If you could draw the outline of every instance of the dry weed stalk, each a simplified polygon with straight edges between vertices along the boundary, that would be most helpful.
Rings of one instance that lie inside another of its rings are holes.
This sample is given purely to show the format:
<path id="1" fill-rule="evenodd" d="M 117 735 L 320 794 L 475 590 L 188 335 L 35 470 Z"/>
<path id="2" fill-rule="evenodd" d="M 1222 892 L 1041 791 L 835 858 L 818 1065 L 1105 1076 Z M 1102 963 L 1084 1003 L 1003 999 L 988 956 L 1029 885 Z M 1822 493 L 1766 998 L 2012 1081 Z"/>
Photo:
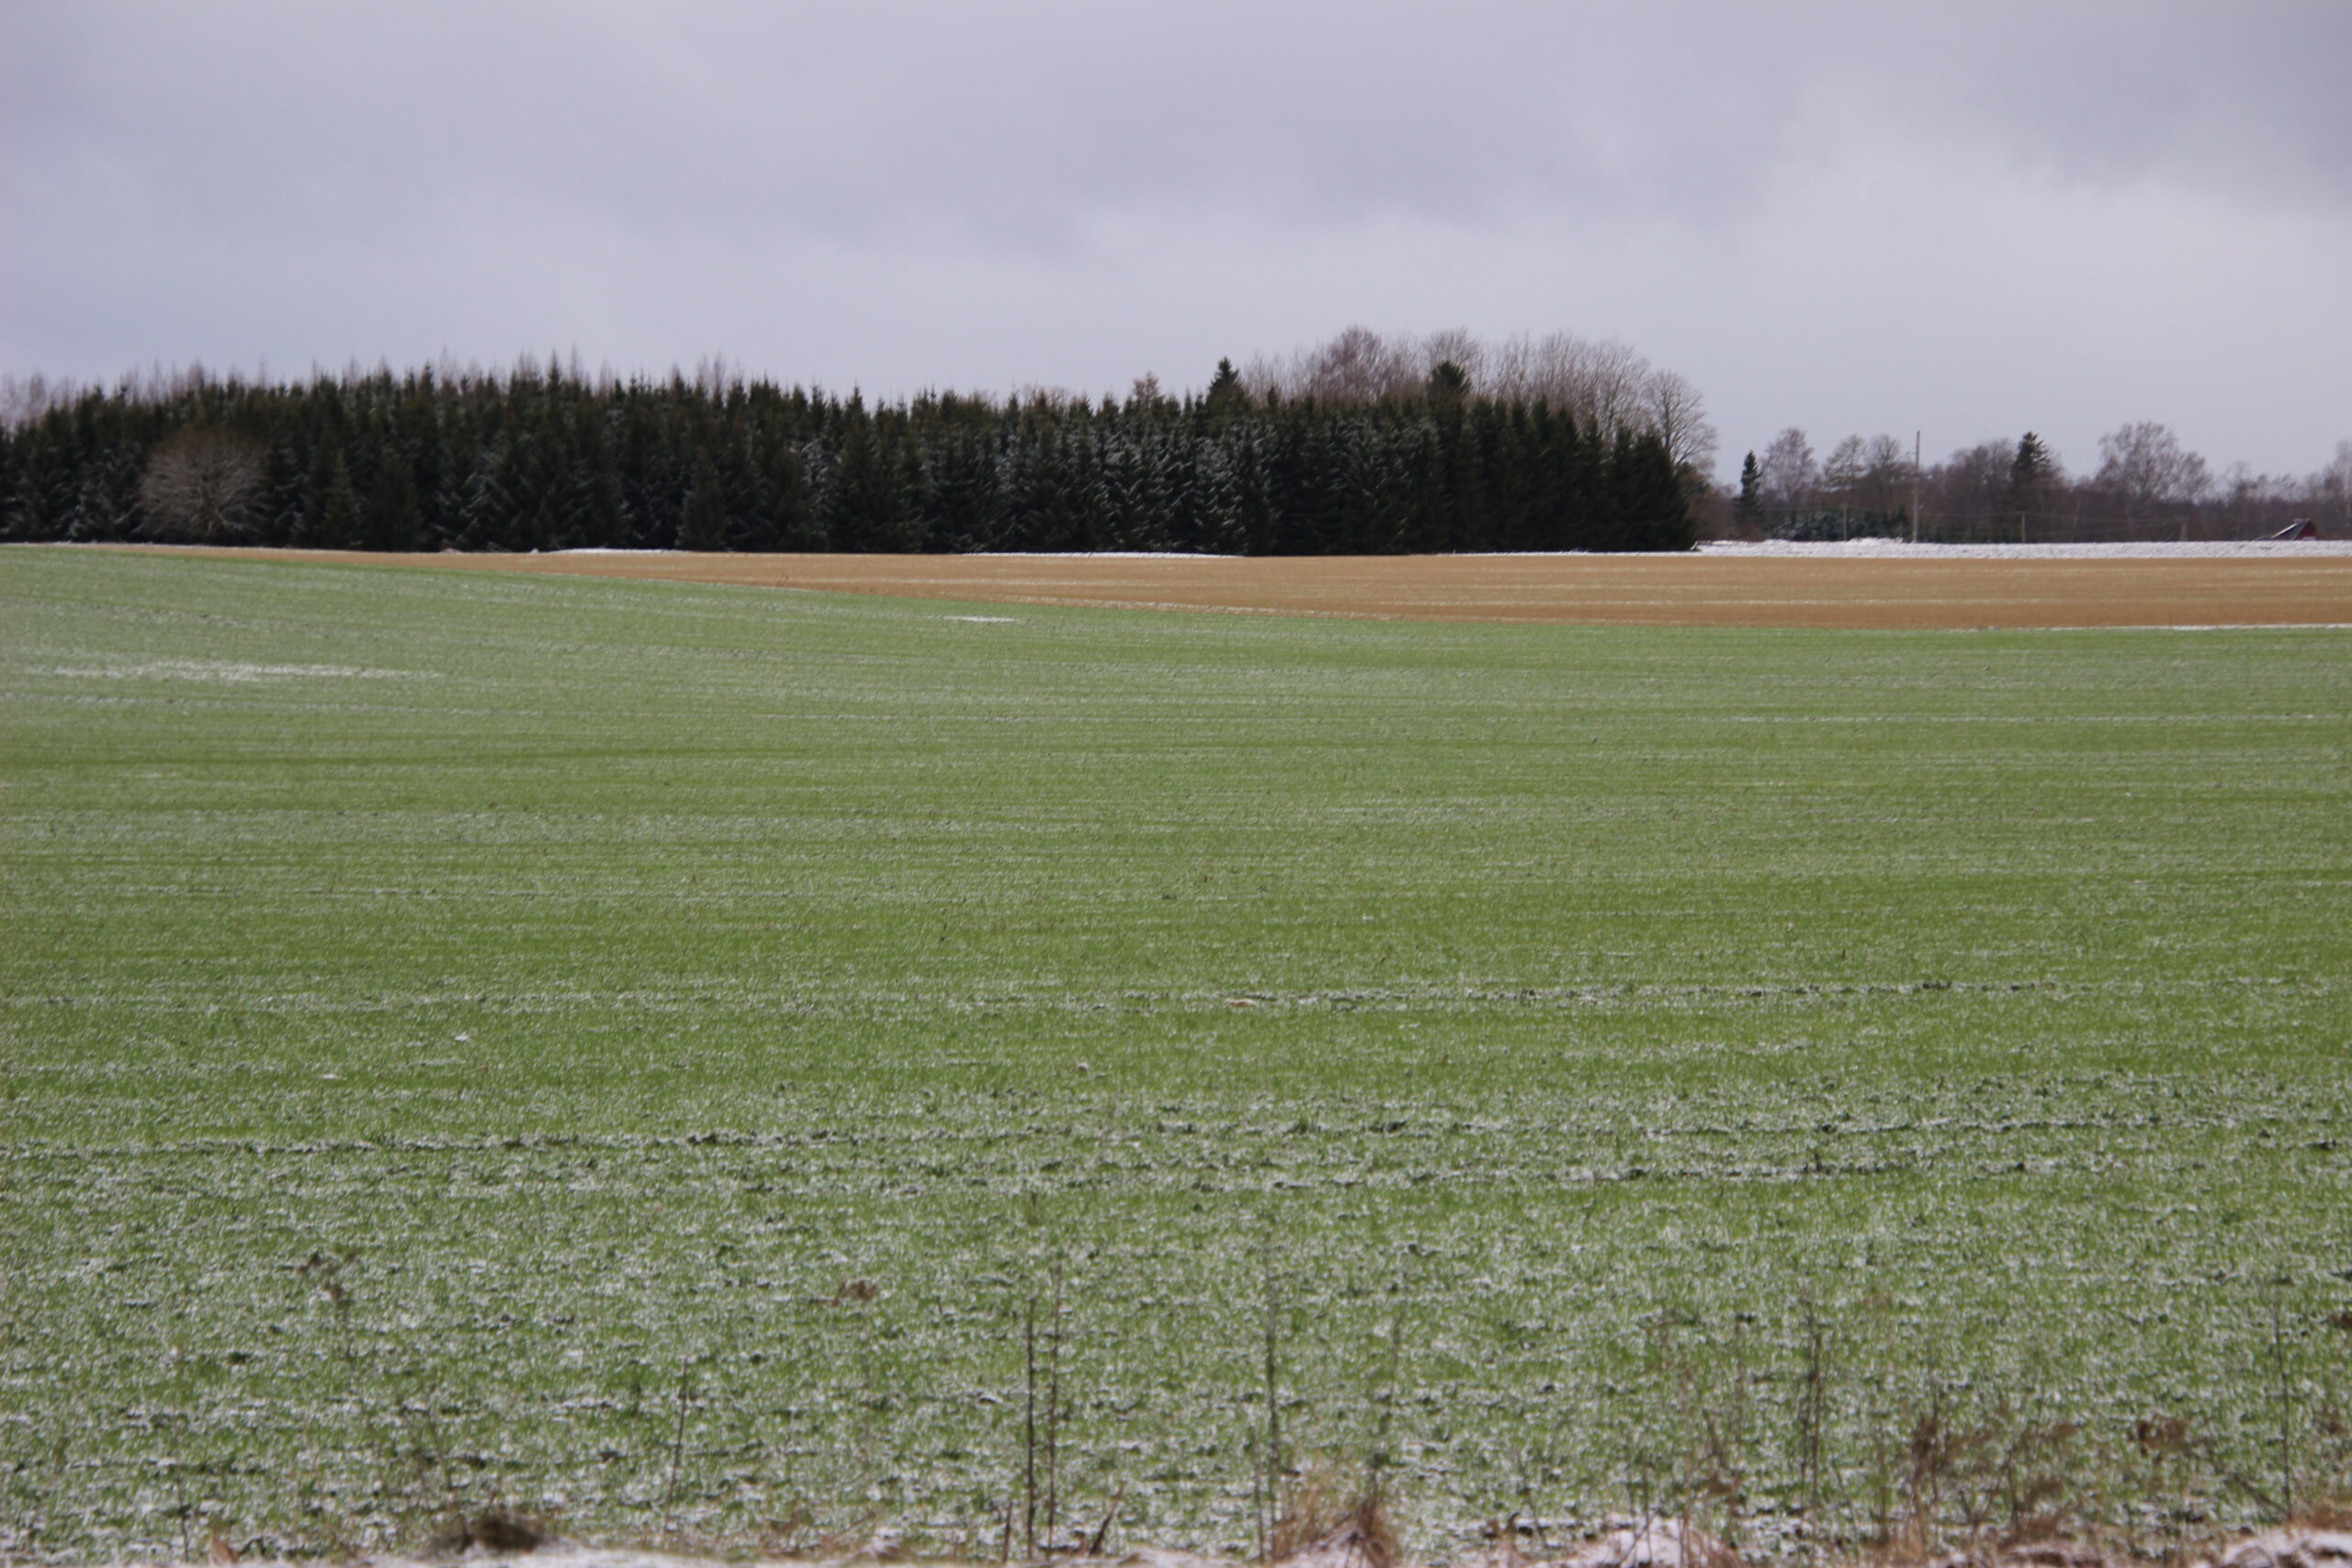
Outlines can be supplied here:
<path id="1" fill-rule="evenodd" d="M 662 1529 L 666 1534 L 675 1529 L 674 1506 L 682 1479 L 687 1416 L 690 1400 L 691 1361 L 682 1359 L 676 1397 L 676 1409 L 667 1480 L 662 1508 Z"/>
<path id="2" fill-rule="evenodd" d="M 1280 1291 L 1270 1239 L 1263 1258 L 1263 1366 L 1266 1427 L 1257 1493 L 1259 1499 L 1259 1554 L 1261 1561 L 1272 1561 L 1283 1555 L 1277 1544 L 1283 1494 L 1283 1466 L 1279 1382 L 1280 1347 Z"/>
<path id="3" fill-rule="evenodd" d="M 1024 1305 L 1023 1319 L 1025 1370 L 1023 1449 L 1024 1543 L 1026 1556 L 1033 1561 L 1036 1555 L 1037 1491 L 1037 1430 L 1036 1409 L 1037 1374 L 1035 1321 L 1037 1299 L 1033 1294 Z"/>
<path id="4" fill-rule="evenodd" d="M 1269 1528 L 1264 1560 L 1292 1568 L 1395 1568 L 1400 1560 L 1400 1546 L 1383 1502 L 1366 1492 L 1349 1490 L 1336 1467 L 1321 1462 L 1305 1465 L 1300 1475 L 1284 1485 Z"/>

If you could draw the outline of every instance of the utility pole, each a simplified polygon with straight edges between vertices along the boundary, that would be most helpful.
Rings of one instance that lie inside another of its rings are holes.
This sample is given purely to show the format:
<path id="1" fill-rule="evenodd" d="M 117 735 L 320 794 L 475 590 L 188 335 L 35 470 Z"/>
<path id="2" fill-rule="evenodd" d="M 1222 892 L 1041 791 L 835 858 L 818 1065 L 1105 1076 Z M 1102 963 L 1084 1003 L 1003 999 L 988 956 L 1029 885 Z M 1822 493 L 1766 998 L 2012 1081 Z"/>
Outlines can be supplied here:
<path id="1" fill-rule="evenodd" d="M 1921 501 L 1921 481 L 1922 474 L 1921 455 L 1923 432 L 1915 429 L 1915 455 L 1911 513 L 1911 542 L 1915 544 L 1919 541 L 1919 519 Z"/>

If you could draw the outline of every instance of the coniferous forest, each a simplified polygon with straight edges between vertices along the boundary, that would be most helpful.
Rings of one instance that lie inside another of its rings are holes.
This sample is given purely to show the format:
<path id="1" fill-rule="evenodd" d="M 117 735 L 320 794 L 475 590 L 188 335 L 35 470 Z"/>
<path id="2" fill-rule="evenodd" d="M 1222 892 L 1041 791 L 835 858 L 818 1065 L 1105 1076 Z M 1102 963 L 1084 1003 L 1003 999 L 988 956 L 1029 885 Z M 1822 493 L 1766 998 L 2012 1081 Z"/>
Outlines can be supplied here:
<path id="1" fill-rule="evenodd" d="M 1696 534 L 1674 459 L 1658 434 L 1578 418 L 1544 399 L 1481 397 L 1450 364 L 1406 394 L 1351 400 L 1254 390 L 1227 363 L 1204 392 L 1171 398 L 1147 378 L 1125 401 L 1039 391 L 1004 399 L 948 393 L 881 403 L 713 373 L 627 381 L 526 361 L 509 373 L 375 370 L 279 385 L 187 373 L 57 398 L 0 428 L 0 526 L 9 540 L 151 540 L 381 550 L 540 550 L 585 547 L 763 551 L 1197 551 L 1261 554 L 1686 549 Z"/>

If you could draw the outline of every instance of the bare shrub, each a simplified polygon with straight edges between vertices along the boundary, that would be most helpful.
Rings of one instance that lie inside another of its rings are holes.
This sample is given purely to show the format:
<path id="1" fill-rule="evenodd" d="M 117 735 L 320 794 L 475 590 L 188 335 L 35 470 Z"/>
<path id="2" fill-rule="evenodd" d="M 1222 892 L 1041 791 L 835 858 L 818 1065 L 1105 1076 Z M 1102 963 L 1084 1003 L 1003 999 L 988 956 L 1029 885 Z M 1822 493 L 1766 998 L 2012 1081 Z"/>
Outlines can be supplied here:
<path id="1" fill-rule="evenodd" d="M 259 443 L 240 433 L 209 426 L 190 426 L 175 433 L 155 448 L 143 469 L 138 488 L 143 535 L 153 539 L 191 543 L 227 543 L 247 538 L 259 522 L 266 468 Z"/>

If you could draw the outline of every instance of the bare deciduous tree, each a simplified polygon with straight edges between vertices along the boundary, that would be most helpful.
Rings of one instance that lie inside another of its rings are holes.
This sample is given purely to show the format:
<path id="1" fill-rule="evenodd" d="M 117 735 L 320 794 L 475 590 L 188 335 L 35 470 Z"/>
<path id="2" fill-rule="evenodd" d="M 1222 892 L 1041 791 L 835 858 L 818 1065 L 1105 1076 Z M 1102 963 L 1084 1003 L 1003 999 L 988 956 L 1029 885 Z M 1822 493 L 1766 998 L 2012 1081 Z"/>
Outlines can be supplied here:
<path id="1" fill-rule="evenodd" d="M 1909 505 L 1917 476 L 1911 449 L 1892 434 L 1881 434 L 1869 439 L 1865 450 L 1865 473 L 1863 503 L 1864 509 L 1885 516 Z"/>
<path id="2" fill-rule="evenodd" d="M 1652 373 L 1644 390 L 1643 402 L 1646 423 L 1664 442 L 1677 467 L 1706 474 L 1714 459 L 1718 443 L 1717 430 L 1705 418 L 1703 398 L 1694 384 L 1678 371 L 1658 370 Z"/>
<path id="3" fill-rule="evenodd" d="M 2218 486 L 2222 513 L 2233 533 L 2241 534 L 2261 531 L 2264 520 L 2284 509 L 2291 509 L 2306 486 L 2290 476 L 2258 472 L 2243 460 L 2232 464 L 2221 476 Z"/>
<path id="4" fill-rule="evenodd" d="M 1836 504 L 1851 509 L 1859 505 L 1868 469 L 1867 446 L 1863 437 L 1855 434 L 1841 440 L 1832 450 L 1823 465 L 1822 480 L 1829 500 Z"/>
<path id="5" fill-rule="evenodd" d="M 2311 477 L 2308 482 L 2308 496 L 2318 522 L 2332 533 L 2352 533 L 2352 440 L 2338 442 L 2332 462 Z"/>
<path id="6" fill-rule="evenodd" d="M 1430 370 L 1442 363 L 1451 363 L 1464 372 L 1469 388 L 1475 391 L 1486 387 L 1487 352 L 1485 344 L 1465 328 L 1453 328 L 1433 333 L 1421 342 L 1420 357 Z"/>
<path id="7" fill-rule="evenodd" d="M 1329 343 L 1298 357 L 1288 390 L 1326 401 L 1373 402 L 1412 394 L 1426 378 L 1426 367 L 1419 364 L 1408 339 L 1393 344 L 1370 328 L 1358 325 L 1346 329 Z"/>
<path id="8" fill-rule="evenodd" d="M 1913 473 L 1912 453 L 1908 446 L 1889 434 L 1870 436 L 1852 434 L 1840 440 L 1822 463 L 1813 503 L 1854 518 L 1884 522 L 1910 505 Z M 1801 472 L 1806 456 L 1792 449 L 1781 454 L 1782 467 L 1792 473 Z"/>
<path id="9" fill-rule="evenodd" d="M 1570 334 L 1555 334 L 1546 344 L 1555 346 L 1551 357 L 1557 399 L 1564 399 L 1581 424 L 1612 436 L 1623 430 L 1641 428 L 1643 394 L 1653 369 L 1647 360 L 1628 345 L 1612 340 L 1594 341 L 1578 339 Z"/>
<path id="10" fill-rule="evenodd" d="M 1544 401 L 1607 439 L 1625 432 L 1658 434 L 1678 464 L 1703 472 L 1716 453 L 1717 433 L 1705 418 L 1703 398 L 1688 377 L 1657 367 L 1627 344 L 1556 332 L 1536 339 L 1521 334 L 1490 344 L 1461 327 L 1425 335 L 1386 335 L 1356 324 L 1328 342 L 1279 359 L 1255 357 L 1242 374 L 1242 382 L 1256 400 L 1272 393 L 1345 404 L 1412 400 L 1428 396 L 1436 367 L 1450 363 L 1464 373 L 1469 396 L 1521 402 Z"/>
<path id="11" fill-rule="evenodd" d="M 160 444 L 149 458 L 138 485 L 143 535 L 157 539 L 194 543 L 227 543 L 248 536 L 258 520 L 266 469 L 260 444 L 240 433 L 209 426 L 191 426 L 178 431 Z"/>
<path id="12" fill-rule="evenodd" d="M 1949 522 L 1981 533 L 2003 537 L 2015 536 L 2014 518 L 2008 509 L 2009 487 L 2017 446 L 2015 438 L 1998 436 L 1954 452 L 1939 473 L 1938 513 Z"/>
<path id="13" fill-rule="evenodd" d="M 53 409 L 71 405 L 81 394 L 81 388 L 70 379 L 51 380 L 37 370 L 22 380 L 12 373 L 0 373 L 0 428 L 16 429 L 31 423 Z"/>
<path id="14" fill-rule="evenodd" d="M 1820 474 L 1808 436 L 1801 427 L 1787 427 L 1775 436 L 1761 457 L 1762 494 L 1768 505 L 1778 510 L 1799 511 L 1814 504 L 1819 486 Z"/>
<path id="15" fill-rule="evenodd" d="M 2123 500 L 2128 515 L 2137 520 L 2157 506 L 2192 503 L 2202 498 L 2211 485 L 2206 459 L 2184 447 L 2169 427 L 2158 422 L 2140 422 L 2124 426 L 2100 438 L 2101 465 L 2096 482 L 2114 491 Z"/>
<path id="16" fill-rule="evenodd" d="M 1133 379 L 1128 398 L 1128 406 L 1140 412 L 1158 412 L 1174 404 L 1165 392 L 1156 373 L 1148 371 L 1143 375 Z"/>

